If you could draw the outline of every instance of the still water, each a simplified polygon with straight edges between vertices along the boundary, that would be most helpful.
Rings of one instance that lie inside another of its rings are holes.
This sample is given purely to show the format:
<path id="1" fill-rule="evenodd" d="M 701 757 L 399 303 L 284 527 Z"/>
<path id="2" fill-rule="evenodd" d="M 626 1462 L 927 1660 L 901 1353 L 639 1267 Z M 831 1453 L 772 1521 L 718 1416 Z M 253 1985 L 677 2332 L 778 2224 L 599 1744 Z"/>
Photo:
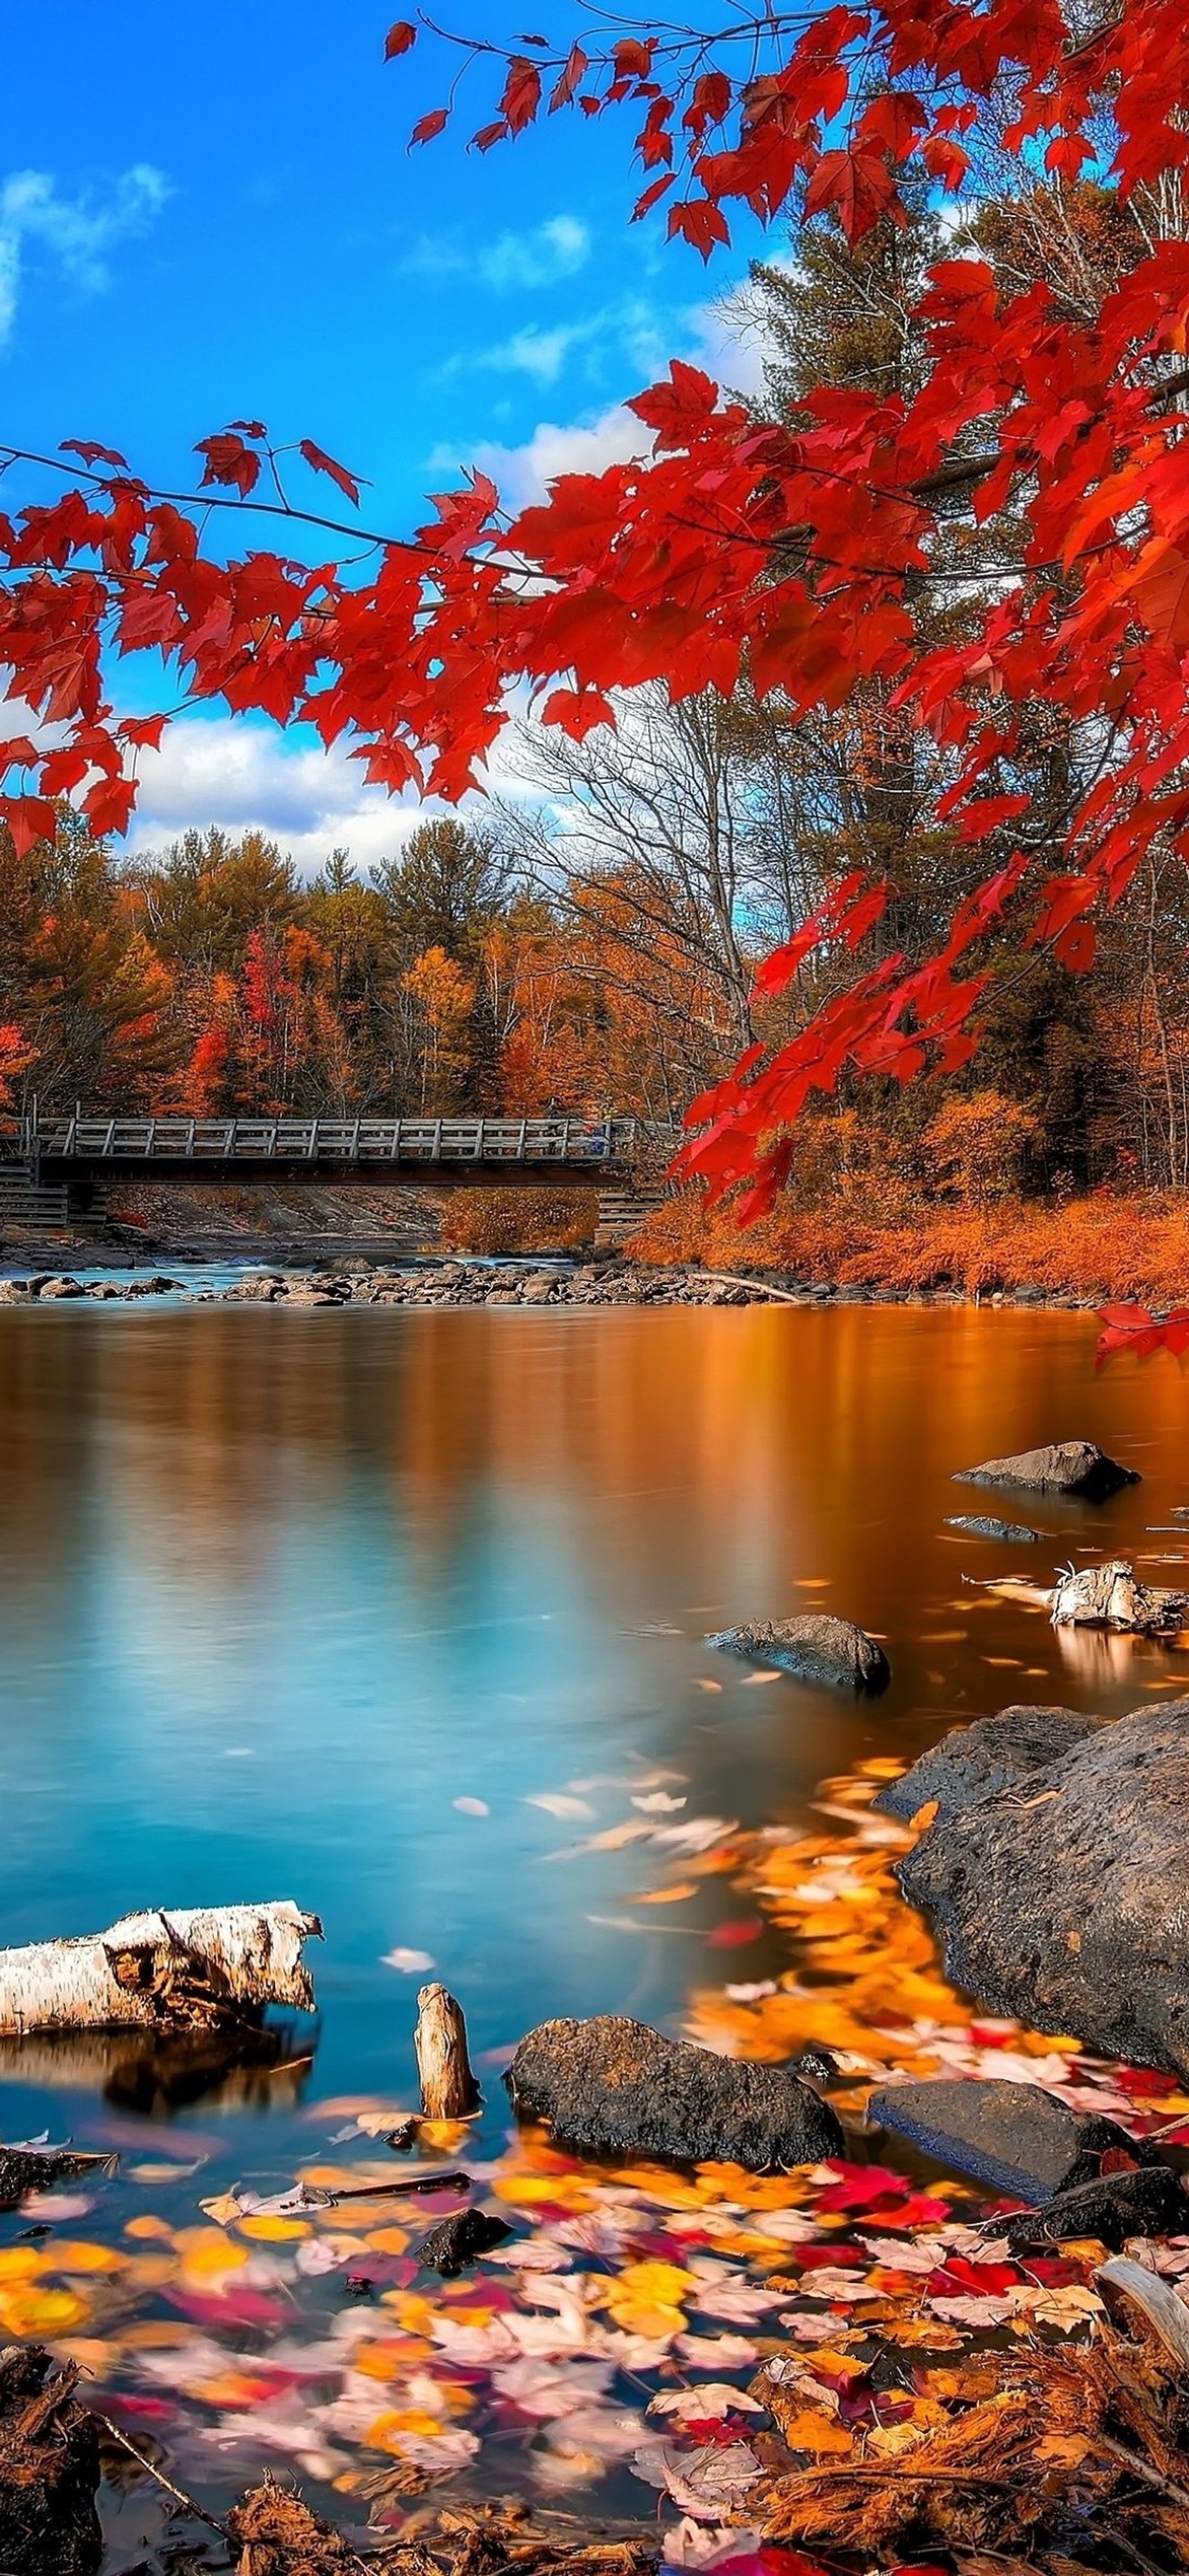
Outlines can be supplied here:
<path id="1" fill-rule="evenodd" d="M 635 1850 L 564 1855 L 622 1804 L 629 1772 L 687 1774 L 689 1809 L 757 1824 L 793 1816 L 818 1779 L 881 1749 L 911 1753 L 952 1719 L 1020 1697 L 1122 1709 L 1177 1666 L 1130 1644 L 1060 1640 L 1035 1616 L 964 1588 L 962 1574 L 1048 1569 L 1085 1542 L 1160 1557 L 1179 1541 L 1144 1533 L 1189 1496 L 1188 1386 L 1171 1360 L 1094 1372 L 1092 1318 L 1011 1313 L 781 1310 L 582 1315 L 91 1311 L 61 1308 L 0 1318 L 0 1780 L 4 1841 L 2 1938 L 11 1943 L 98 1928 L 130 1909 L 290 1896 L 324 1919 L 327 1941 L 314 1958 L 322 2015 L 314 2082 L 329 2091 L 411 2081 L 410 2026 L 417 1977 L 381 1964 L 387 1953 L 422 1952 L 465 1999 L 478 2051 L 499 2049 L 546 2015 L 614 2008 L 673 2018 L 694 1975 L 692 1927 L 628 1934 L 614 1926 L 641 1874 Z M 1032 1513 L 1054 1545 L 1013 1554 L 945 1531 L 945 1514 L 994 1507 L 948 1477 L 981 1457 L 1072 1434 L 1092 1436 L 1146 1479 L 1105 1507 L 1045 1505 Z M 701 1644 L 704 1631 L 816 1605 L 884 1634 L 895 1677 L 885 1698 L 858 1706 L 786 1679 L 766 1686 Z M 572 1798 L 577 1820 L 532 1802 Z"/>
<path id="2" fill-rule="evenodd" d="M 963 1575 L 1050 1569 L 1092 1547 L 1132 1555 L 1151 1579 L 1178 1582 L 1179 1538 L 1148 1532 L 1189 1499 L 1188 1382 L 1169 1358 L 1094 1372 L 1095 1321 L 1082 1315 L 894 1309 L 541 1314 L 87 1309 L 68 1306 L 0 1316 L 0 1941 L 96 1930 L 131 1909 L 291 1897 L 324 1920 L 326 1944 L 312 1952 L 321 2019 L 293 2043 L 310 2066 L 288 2080 L 173 2088 L 129 2070 L 127 2049 L 7 2051 L 0 2075 L 2 2135 L 51 2135 L 203 2164 L 181 2200 L 240 2181 L 271 2191 L 291 2180 L 322 2103 L 416 2100 L 411 2031 L 425 1962 L 463 1999 L 488 2099 L 487 2152 L 507 2128 L 496 2071 L 523 2030 L 551 2015 L 623 2010 L 679 2030 L 691 1991 L 785 1965 L 770 1932 L 726 1959 L 714 1935 L 738 1904 L 714 1874 L 660 1912 L 639 1904 L 680 1845 L 585 1848 L 667 1784 L 679 1825 L 795 1822 L 821 1779 L 882 1753 L 910 1757 L 950 1723 L 1018 1698 L 1121 1711 L 1189 1672 L 1189 1658 L 1121 1641 L 1056 1638 L 1043 1616 L 968 1588 Z M 1105 1507 L 1015 1502 L 1052 1543 L 1009 1551 L 947 1532 L 946 1513 L 996 1507 L 949 1477 L 983 1457 L 1074 1434 L 1094 1438 L 1145 1478 Z M 710 1653 L 705 1631 L 813 1606 L 851 1616 L 886 1639 L 894 1677 L 886 1697 L 859 1705 Z"/>

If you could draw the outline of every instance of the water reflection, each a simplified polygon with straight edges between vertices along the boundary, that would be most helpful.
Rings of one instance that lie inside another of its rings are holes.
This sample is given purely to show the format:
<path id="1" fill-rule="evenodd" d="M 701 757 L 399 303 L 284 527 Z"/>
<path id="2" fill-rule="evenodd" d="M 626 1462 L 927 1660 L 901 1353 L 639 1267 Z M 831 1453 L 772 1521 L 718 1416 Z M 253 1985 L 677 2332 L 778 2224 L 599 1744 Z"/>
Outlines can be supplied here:
<path id="1" fill-rule="evenodd" d="M 134 1906 L 292 1897 L 328 1919 L 317 2068 L 290 2087 L 259 2069 L 217 2077 L 220 2111 L 378 2083 L 409 2091 L 414 1980 L 380 1963 L 400 1947 L 429 1958 L 466 1995 L 479 2052 L 497 2052 L 544 2013 L 617 2008 L 678 2022 L 684 1994 L 704 1978 L 713 1886 L 678 1927 L 631 1908 L 647 1881 L 646 1849 L 571 1851 L 658 1770 L 682 1773 L 687 1816 L 795 1817 L 822 1776 L 889 1747 L 912 1753 L 949 1721 L 1023 1697 L 1117 1710 L 1188 1665 L 1185 1656 L 1049 1627 L 1044 1614 L 964 1587 L 962 1574 L 999 1571 L 1005 1553 L 945 1530 L 952 1471 L 990 1454 L 1083 1432 L 1145 1472 L 1146 1482 L 1103 1507 L 1037 1506 L 1052 1543 L 1028 1554 L 1040 1582 L 1079 1544 L 1138 1553 L 1144 1528 L 1181 1500 L 1187 1389 L 1172 1362 L 1093 1375 L 1093 1319 L 965 1312 L 767 1310 L 590 1314 L 83 1310 L 67 1307 L 0 1318 L 0 1780 L 5 1822 L 4 1938 L 88 1931 Z M 851 1615 L 887 1638 L 895 1678 L 884 1700 L 858 1705 L 785 1681 L 766 1688 L 701 1645 L 707 1629 L 813 1605 Z M 187 2079 L 170 2069 L 39 2053 L 19 2061 L 30 2094 L 64 2083 L 155 2112 L 183 2102 Z M 592 1811 L 577 1830 L 531 1800 L 561 1793 Z"/>

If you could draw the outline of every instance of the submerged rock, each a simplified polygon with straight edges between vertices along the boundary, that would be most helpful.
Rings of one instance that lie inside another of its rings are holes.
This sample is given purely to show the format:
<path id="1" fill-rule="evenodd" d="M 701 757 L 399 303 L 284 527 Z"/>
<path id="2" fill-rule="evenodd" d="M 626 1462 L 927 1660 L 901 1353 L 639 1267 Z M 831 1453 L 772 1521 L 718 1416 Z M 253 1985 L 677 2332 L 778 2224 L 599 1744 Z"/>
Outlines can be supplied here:
<path id="1" fill-rule="evenodd" d="M 952 1480 L 981 1485 L 1003 1485 L 1023 1490 L 1102 1500 L 1126 1486 L 1141 1481 L 1139 1475 L 1109 1458 L 1091 1442 L 1069 1440 L 986 1462 L 974 1469 L 958 1472 Z"/>
<path id="2" fill-rule="evenodd" d="M 1037 1543 L 1044 1534 L 1030 1527 L 989 1516 L 951 1516 L 946 1519 L 945 1526 L 968 1535 L 1006 1543 L 1018 1544 Z"/>
<path id="3" fill-rule="evenodd" d="M 1043 2032 L 1071 2033 L 1096 2053 L 1189 2076 L 1189 1908 L 1186 1903 L 1185 1851 L 1189 1824 L 1189 1700 L 1181 1700 L 1073 1735 L 1052 1761 L 993 1795 L 981 1794 L 940 1814 L 896 1870 L 903 1892 L 930 1916 L 940 1936 L 946 1974 L 991 2011 L 1017 2017 Z M 922 1766 L 907 1793 L 923 1803 Z"/>
<path id="4" fill-rule="evenodd" d="M 909 1820 L 935 1800 L 941 1821 L 983 1798 L 1024 1783 L 1104 1723 L 1101 1719 L 1057 1706 L 1013 1705 L 996 1714 L 953 1729 L 921 1756 L 908 1772 L 881 1789 L 873 1802 L 876 1810 Z"/>
<path id="5" fill-rule="evenodd" d="M 828 1614 L 808 1614 L 783 1621 L 751 1624 L 707 1637 L 708 1646 L 769 1664 L 804 1680 L 858 1691 L 883 1691 L 890 1679 L 890 1667 L 881 1645 L 855 1624 Z"/>
<path id="6" fill-rule="evenodd" d="M 1113 2120 L 1077 2113 L 1057 2096 L 1031 2084 L 997 2080 L 956 2079 L 888 2085 L 873 2093 L 867 2105 L 867 2123 L 890 2130 L 935 2160 L 1003 2192 L 1037 2205 L 1099 2178 L 1103 2155 L 1120 2155 L 1135 2163 L 1151 2161 L 1151 2155 Z"/>
<path id="7" fill-rule="evenodd" d="M 670 2040 L 642 2023 L 621 2016 L 598 2016 L 589 2020 L 556 2020 L 540 2026 L 520 2042 L 506 2079 L 516 2115 L 546 2123 L 559 2141 L 590 2155 L 649 2156 L 676 2162 L 728 2161 L 758 2172 L 821 2160 L 843 2149 L 843 2133 L 834 2111 L 797 2074 L 762 2064 L 723 2058 L 688 2043 Z"/>

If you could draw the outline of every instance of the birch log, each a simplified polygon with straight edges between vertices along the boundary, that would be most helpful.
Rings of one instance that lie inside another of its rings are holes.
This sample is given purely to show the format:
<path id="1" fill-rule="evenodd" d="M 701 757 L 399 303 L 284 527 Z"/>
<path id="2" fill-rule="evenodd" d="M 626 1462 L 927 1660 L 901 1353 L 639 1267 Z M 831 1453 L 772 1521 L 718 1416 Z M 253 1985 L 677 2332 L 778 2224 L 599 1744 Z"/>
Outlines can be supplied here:
<path id="1" fill-rule="evenodd" d="M 319 1920 L 289 1901 L 197 1911 L 150 1912 L 127 1917 L 100 1934 L 0 1952 L 0 2035 L 83 2029 L 209 2029 L 258 2015 L 268 2003 L 313 2011 L 314 1991 L 302 1954 L 306 1939 L 322 1934 Z"/>
<path id="2" fill-rule="evenodd" d="M 449 2120 L 469 2117 L 480 2104 L 479 2090 L 470 2065 L 465 2020 L 461 2006 L 442 1984 L 436 1982 L 419 1990 L 419 2017 L 414 2037 L 424 2114 L 431 2119 Z"/>

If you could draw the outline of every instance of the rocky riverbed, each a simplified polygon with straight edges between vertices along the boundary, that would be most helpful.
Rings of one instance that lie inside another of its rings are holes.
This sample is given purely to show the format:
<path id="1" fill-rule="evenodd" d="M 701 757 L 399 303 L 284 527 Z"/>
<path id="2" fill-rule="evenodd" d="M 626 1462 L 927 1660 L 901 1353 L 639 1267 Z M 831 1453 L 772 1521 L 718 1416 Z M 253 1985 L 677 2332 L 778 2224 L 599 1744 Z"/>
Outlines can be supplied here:
<path id="1" fill-rule="evenodd" d="M 196 1302 L 264 1303 L 300 1307 L 395 1305 L 414 1307 L 735 1306 L 778 1303 L 812 1306 L 900 1304 L 961 1305 L 970 1302 L 959 1290 L 939 1289 L 923 1292 L 712 1272 L 696 1268 L 659 1268 L 612 1258 L 583 1264 L 445 1260 L 403 1265 L 349 1258 L 340 1265 L 255 1269 L 212 1285 L 207 1269 L 180 1264 L 173 1272 L 138 1271 L 132 1278 L 38 1270 L 0 1280 L 0 1305 L 85 1299 L 95 1302 L 129 1302 L 174 1295 Z M 1091 1305 L 1094 1301 L 1047 1297 L 1041 1290 L 1022 1288 L 983 1301 L 994 1306 Z"/>

